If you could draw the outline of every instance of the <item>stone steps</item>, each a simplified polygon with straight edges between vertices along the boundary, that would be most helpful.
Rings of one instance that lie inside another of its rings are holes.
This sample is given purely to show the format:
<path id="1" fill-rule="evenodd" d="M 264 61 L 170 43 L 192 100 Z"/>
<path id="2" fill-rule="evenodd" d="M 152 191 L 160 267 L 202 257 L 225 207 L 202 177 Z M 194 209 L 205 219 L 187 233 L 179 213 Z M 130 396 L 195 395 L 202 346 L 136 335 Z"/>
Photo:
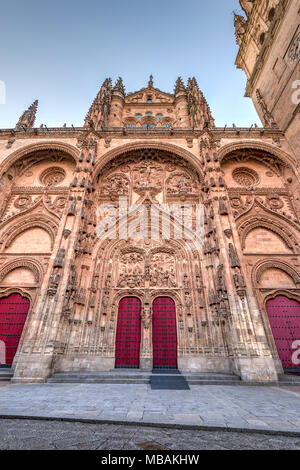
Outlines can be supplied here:
<path id="1" fill-rule="evenodd" d="M 0 381 L 10 381 L 13 375 L 13 373 L 11 369 L 9 368 L 0 368 Z"/>
<path id="2" fill-rule="evenodd" d="M 47 379 L 47 383 L 86 383 L 109 384 L 150 384 L 151 377 L 159 378 L 157 377 L 169 377 L 176 380 L 176 377 L 182 377 L 187 381 L 189 385 L 232 385 L 241 383 L 240 377 L 229 374 L 188 373 L 184 373 L 180 375 L 169 374 L 165 372 L 161 374 L 156 371 L 154 375 L 150 372 L 140 372 L 124 371 L 116 370 L 118 371 L 102 372 L 76 372 L 54 373 L 51 377 Z"/>
<path id="3" fill-rule="evenodd" d="M 280 376 L 279 374 L 279 385 L 282 386 L 300 386 L 300 375 L 281 374 Z"/>

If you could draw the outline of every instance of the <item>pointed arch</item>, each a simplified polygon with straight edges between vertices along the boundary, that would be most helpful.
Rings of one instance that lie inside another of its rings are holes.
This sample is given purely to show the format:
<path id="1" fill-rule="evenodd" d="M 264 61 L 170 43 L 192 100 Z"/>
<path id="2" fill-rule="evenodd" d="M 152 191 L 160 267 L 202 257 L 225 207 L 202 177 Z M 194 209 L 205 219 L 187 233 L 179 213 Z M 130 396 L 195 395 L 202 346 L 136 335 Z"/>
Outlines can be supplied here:
<path id="1" fill-rule="evenodd" d="M 124 154 L 127 154 L 133 151 L 148 149 L 159 150 L 165 151 L 182 158 L 193 166 L 197 173 L 201 182 L 205 181 L 199 157 L 190 152 L 183 148 L 177 145 L 161 142 L 154 141 L 148 140 L 150 141 L 143 141 L 122 145 L 115 148 L 102 155 L 101 159 L 96 163 L 94 173 L 94 180 L 95 182 L 100 172 L 105 166 L 108 162 Z"/>
<path id="2" fill-rule="evenodd" d="M 281 149 L 270 144 L 264 142 L 253 140 L 239 140 L 238 142 L 230 143 L 220 147 L 218 153 L 220 164 L 228 156 L 233 152 L 237 150 L 259 150 L 265 152 L 270 155 L 275 157 L 279 160 L 281 164 L 285 166 L 290 166 L 295 172 L 296 165 L 297 163 L 294 157 L 289 154 Z"/>
<path id="3" fill-rule="evenodd" d="M 50 238 L 51 244 L 51 251 L 53 248 L 58 226 L 57 222 L 53 218 L 46 216 L 42 214 L 33 214 L 29 217 L 22 214 L 21 213 L 20 218 L 16 217 L 15 216 L 13 224 L 9 224 L 10 220 L 5 223 L 10 225 L 4 230 L 0 238 L 0 245 L 3 251 L 9 247 L 16 238 L 24 232 L 30 229 L 35 228 L 40 228 L 47 232 Z"/>
<path id="4" fill-rule="evenodd" d="M 40 285 L 41 281 L 43 277 L 43 269 L 41 265 L 37 260 L 30 258 L 20 258 L 13 261 L 6 263 L 0 270 L 0 284 L 7 275 L 12 271 L 18 268 L 24 268 L 28 269 L 32 272 L 34 276 L 34 280 L 36 285 Z"/>
<path id="5" fill-rule="evenodd" d="M 79 157 L 80 152 L 78 148 L 70 144 L 58 141 L 53 141 L 49 140 L 24 146 L 25 147 L 20 148 L 13 152 L 4 160 L 0 166 L 0 177 L 13 165 L 19 160 L 20 160 L 31 154 L 46 150 L 56 150 L 64 153 L 73 159 L 76 164 Z"/>
<path id="6" fill-rule="evenodd" d="M 264 272 L 269 269 L 278 269 L 284 272 L 292 278 L 296 286 L 299 287 L 300 281 L 300 276 L 296 269 L 287 262 L 276 259 L 269 259 L 267 260 L 259 261 L 254 267 L 252 271 L 252 279 L 254 287 L 260 287 L 260 281 Z M 273 286 L 276 287 L 278 286 Z"/>
<path id="7" fill-rule="evenodd" d="M 295 254 L 298 250 L 298 243 L 296 238 L 291 232 L 289 228 L 285 224 L 280 221 L 275 220 L 274 218 L 270 219 L 266 217 L 256 217 L 254 216 L 250 218 L 241 222 L 238 226 L 238 231 L 240 236 L 241 244 L 242 249 L 245 250 L 245 243 L 247 237 L 251 231 L 257 228 L 264 228 L 274 233 L 281 238 L 285 245 Z"/>

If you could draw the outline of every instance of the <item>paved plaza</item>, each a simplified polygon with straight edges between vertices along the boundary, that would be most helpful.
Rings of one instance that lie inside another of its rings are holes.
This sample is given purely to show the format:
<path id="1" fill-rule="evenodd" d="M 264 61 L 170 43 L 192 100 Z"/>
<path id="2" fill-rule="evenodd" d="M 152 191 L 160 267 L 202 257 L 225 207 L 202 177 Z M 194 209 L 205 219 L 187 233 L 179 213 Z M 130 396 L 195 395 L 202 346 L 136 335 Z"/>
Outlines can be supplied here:
<path id="1" fill-rule="evenodd" d="M 151 390 L 150 385 L 94 384 L 13 384 L 3 381 L 0 385 L 0 417 L 26 417 L 61 418 L 77 420 L 89 420 L 93 422 L 148 424 L 160 426 L 188 426 L 200 429 L 219 428 L 242 430 L 275 431 L 300 433 L 300 387 L 244 386 L 231 386 L 213 385 L 191 386 L 191 390 Z"/>
<path id="2" fill-rule="evenodd" d="M 155 450 L 159 451 L 168 450 L 251 450 L 255 449 L 262 450 L 300 450 L 300 437 L 294 436 L 272 435 L 249 433 L 195 430 L 154 427 L 102 424 L 92 424 L 73 422 L 47 421 L 40 421 L 12 419 L 0 419 L 0 431 L 1 435 L 0 450 L 141 450 L 148 451 Z"/>

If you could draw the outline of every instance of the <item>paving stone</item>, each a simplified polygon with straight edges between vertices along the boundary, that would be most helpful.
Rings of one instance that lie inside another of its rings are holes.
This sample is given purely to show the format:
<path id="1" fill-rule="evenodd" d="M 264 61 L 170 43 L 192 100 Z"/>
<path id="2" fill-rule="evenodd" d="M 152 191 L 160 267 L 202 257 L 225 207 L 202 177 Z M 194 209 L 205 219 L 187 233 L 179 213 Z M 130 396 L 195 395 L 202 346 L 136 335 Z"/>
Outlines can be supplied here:
<path id="1" fill-rule="evenodd" d="M 98 418 L 119 421 L 137 421 L 142 419 L 148 422 L 159 423 L 163 422 L 176 424 L 176 419 L 181 423 L 193 423 L 203 420 L 203 424 L 207 424 L 226 427 L 243 426 L 249 428 L 264 427 L 268 429 L 287 429 L 300 431 L 300 395 L 284 390 L 280 387 L 275 387 L 198 386 L 193 386 L 191 390 L 151 390 L 148 385 L 130 385 L 68 384 L 9 384 L 1 389 L 0 400 L 0 415 L 8 414 L 25 416 L 76 417 L 91 419 Z"/>

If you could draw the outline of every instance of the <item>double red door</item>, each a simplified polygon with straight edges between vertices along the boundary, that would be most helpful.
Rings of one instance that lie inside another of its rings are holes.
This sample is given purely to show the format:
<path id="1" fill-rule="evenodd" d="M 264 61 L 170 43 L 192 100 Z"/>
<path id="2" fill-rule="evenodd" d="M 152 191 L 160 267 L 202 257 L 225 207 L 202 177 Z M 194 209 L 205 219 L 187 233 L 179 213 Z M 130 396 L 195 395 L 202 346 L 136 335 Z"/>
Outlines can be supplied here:
<path id="1" fill-rule="evenodd" d="M 8 365 L 12 364 L 14 356 L 15 356 L 28 312 L 30 305 L 29 300 L 16 293 L 4 298 L 0 298 L 0 340 L 5 343 L 5 363 Z"/>
<path id="2" fill-rule="evenodd" d="M 293 360 L 293 355 L 296 351 L 295 342 L 300 340 L 300 303 L 294 300 L 289 299 L 284 296 L 277 296 L 277 297 L 268 301 L 266 305 L 266 308 L 279 357 L 284 368 L 298 368 L 300 371 L 300 364 L 296 364 Z"/>
<path id="3" fill-rule="evenodd" d="M 152 333 L 153 345 L 153 368 L 177 368 L 177 340 L 176 317 L 175 303 L 171 298 L 165 297 L 157 297 L 153 303 L 153 329 Z"/>
<path id="4" fill-rule="evenodd" d="M 141 339 L 141 303 L 139 299 L 134 297 L 126 297 L 120 300 L 118 312 L 116 339 L 115 367 L 120 368 L 138 368 L 139 366 L 140 345 Z"/>

